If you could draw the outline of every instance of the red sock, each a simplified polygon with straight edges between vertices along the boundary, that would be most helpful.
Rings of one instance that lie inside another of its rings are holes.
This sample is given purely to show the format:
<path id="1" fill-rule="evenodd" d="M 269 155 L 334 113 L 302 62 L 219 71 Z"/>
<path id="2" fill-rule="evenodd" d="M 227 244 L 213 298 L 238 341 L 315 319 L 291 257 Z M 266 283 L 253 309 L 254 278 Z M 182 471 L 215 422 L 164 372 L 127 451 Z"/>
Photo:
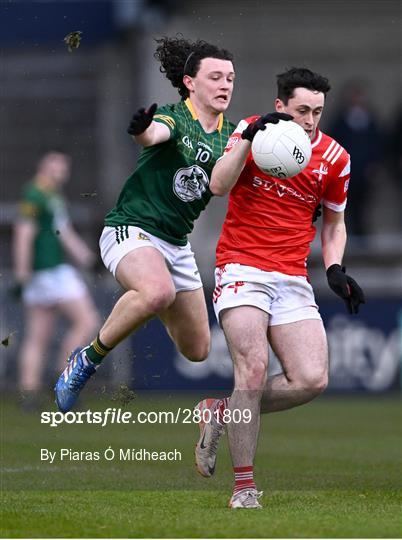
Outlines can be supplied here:
<path id="1" fill-rule="evenodd" d="M 229 398 L 223 398 L 223 399 L 219 401 L 217 405 L 215 410 L 218 410 L 218 415 L 214 417 L 217 418 L 218 423 L 222 425 L 226 423 L 224 418 L 228 418 L 228 414 L 225 415 L 225 411 L 227 411 L 229 402 Z"/>
<path id="2" fill-rule="evenodd" d="M 234 494 L 244 489 L 257 489 L 253 479 L 253 466 L 252 466 L 234 467 L 235 483 L 234 490 Z"/>

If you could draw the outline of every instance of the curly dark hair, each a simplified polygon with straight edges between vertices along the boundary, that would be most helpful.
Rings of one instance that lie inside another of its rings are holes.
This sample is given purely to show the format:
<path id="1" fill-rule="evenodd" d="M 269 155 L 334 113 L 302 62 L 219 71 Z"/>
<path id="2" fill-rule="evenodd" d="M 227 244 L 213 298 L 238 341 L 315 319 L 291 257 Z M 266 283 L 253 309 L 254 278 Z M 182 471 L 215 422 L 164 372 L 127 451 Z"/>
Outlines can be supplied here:
<path id="1" fill-rule="evenodd" d="M 233 56 L 229 51 L 217 47 L 202 40 L 198 40 L 194 42 L 185 39 L 180 35 L 174 38 L 165 37 L 155 40 L 158 44 L 154 56 L 161 64 L 160 71 L 165 74 L 175 88 L 177 88 L 182 99 L 189 97 L 189 92 L 183 82 L 183 78 L 184 74 L 194 77 L 197 73 L 199 69 L 201 60 L 205 58 L 214 58 L 233 61 Z"/>
<path id="2" fill-rule="evenodd" d="M 277 97 L 286 105 L 291 97 L 292 98 L 294 94 L 294 89 L 300 87 L 315 91 L 322 92 L 326 95 L 329 91 L 331 87 L 327 78 L 306 68 L 302 68 L 292 67 L 285 72 L 277 75 L 277 82 L 278 92 Z"/>

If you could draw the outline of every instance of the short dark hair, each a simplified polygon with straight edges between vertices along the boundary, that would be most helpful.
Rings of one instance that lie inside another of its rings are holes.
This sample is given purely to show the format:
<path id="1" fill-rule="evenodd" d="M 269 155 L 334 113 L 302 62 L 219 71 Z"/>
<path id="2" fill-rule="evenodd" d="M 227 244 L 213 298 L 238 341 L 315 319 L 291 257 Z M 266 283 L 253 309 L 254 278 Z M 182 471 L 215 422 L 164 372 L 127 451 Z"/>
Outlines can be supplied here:
<path id="1" fill-rule="evenodd" d="M 220 48 L 202 40 L 198 40 L 194 42 L 184 39 L 180 34 L 173 38 L 165 37 L 155 40 L 158 44 L 154 56 L 161 64 L 160 71 L 165 74 L 175 88 L 177 88 L 182 99 L 189 97 L 189 92 L 183 82 L 183 78 L 184 74 L 195 77 L 199 69 L 201 60 L 205 58 L 215 58 L 225 60 L 233 61 L 233 56 L 228 50 Z"/>
<path id="2" fill-rule="evenodd" d="M 294 94 L 294 89 L 300 87 L 324 93 L 325 97 L 331 88 L 327 78 L 306 68 L 301 68 L 293 67 L 282 73 L 277 75 L 277 82 L 278 92 L 277 97 L 286 105 L 291 97 L 292 98 Z"/>

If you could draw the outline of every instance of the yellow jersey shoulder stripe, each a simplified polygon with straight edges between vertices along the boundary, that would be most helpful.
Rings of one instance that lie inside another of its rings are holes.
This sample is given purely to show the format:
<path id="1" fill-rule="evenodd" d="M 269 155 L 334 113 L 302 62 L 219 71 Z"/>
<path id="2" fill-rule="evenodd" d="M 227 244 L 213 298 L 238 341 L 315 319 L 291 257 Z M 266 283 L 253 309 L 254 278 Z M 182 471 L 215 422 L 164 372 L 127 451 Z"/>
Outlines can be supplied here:
<path id="1" fill-rule="evenodd" d="M 162 114 L 158 114 L 153 117 L 154 120 L 160 120 L 165 123 L 173 130 L 175 129 L 176 122 L 175 121 L 172 117 Z"/>

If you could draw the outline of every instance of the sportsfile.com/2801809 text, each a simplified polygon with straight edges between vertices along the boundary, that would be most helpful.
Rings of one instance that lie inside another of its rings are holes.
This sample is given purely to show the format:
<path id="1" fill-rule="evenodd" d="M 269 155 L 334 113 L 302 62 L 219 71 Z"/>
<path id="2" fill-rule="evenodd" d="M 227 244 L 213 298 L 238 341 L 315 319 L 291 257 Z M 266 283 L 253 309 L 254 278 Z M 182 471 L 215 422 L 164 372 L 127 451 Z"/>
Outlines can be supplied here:
<path id="1" fill-rule="evenodd" d="M 218 419 L 218 411 L 212 411 L 209 409 L 202 410 L 179 407 L 176 411 L 124 411 L 120 408 L 108 408 L 103 411 L 70 411 L 65 413 L 50 411 L 43 411 L 41 414 L 41 424 L 46 424 L 52 427 L 56 427 L 62 424 L 96 424 L 103 427 L 109 424 L 176 424 L 181 423 L 186 424 L 204 422 L 209 423 L 214 415 Z M 223 423 L 250 423 L 251 419 L 251 413 L 250 409 L 225 409 L 222 414 Z"/>

